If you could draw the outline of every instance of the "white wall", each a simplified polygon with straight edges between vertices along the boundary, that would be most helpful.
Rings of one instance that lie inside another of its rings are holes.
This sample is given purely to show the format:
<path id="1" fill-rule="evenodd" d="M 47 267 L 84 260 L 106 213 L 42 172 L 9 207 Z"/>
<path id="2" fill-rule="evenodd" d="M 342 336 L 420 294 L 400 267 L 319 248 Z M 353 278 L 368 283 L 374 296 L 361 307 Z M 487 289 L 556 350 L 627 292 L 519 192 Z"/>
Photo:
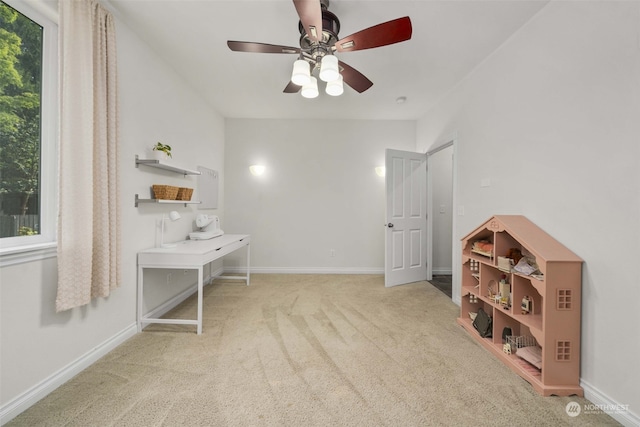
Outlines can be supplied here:
<path id="1" fill-rule="evenodd" d="M 552 2 L 481 65 L 418 123 L 418 146 L 424 150 L 447 135 L 457 132 L 458 204 L 464 207 L 464 215 L 456 218 L 459 239 L 493 214 L 523 214 L 583 258 L 582 379 L 588 397 L 607 399 L 630 407 L 635 423 L 640 422 L 640 372 L 637 368 L 640 352 L 638 305 L 640 297 L 637 274 L 637 247 L 640 240 L 640 81 L 640 2 Z M 480 187 L 483 178 L 491 179 L 491 187 Z"/>
<path id="2" fill-rule="evenodd" d="M 385 179 L 376 175 L 374 168 L 384 164 L 385 148 L 415 151 L 415 121 L 335 121 L 226 119 L 226 219 L 221 227 L 227 232 L 252 234 L 251 267 L 261 271 L 307 272 L 361 272 L 382 273 L 384 265 Z M 253 163 L 264 163 L 268 168 L 262 177 L 253 177 L 247 168 Z M 232 259 L 225 262 L 225 266 L 234 264 Z"/>
<path id="3" fill-rule="evenodd" d="M 154 224 L 169 208 L 153 205 L 134 206 L 134 193 L 149 193 L 149 186 L 154 183 L 194 185 L 195 179 L 134 167 L 135 154 L 144 153 L 146 147 L 160 140 L 173 146 L 175 162 L 192 169 L 201 164 L 223 172 L 224 144 L 224 123 L 221 117 L 207 105 L 154 53 L 125 26 L 118 22 L 117 29 L 120 92 L 121 142 L 120 160 L 122 185 L 123 253 L 122 258 L 123 284 L 107 298 L 94 300 L 88 306 L 60 313 L 55 313 L 56 273 L 56 258 L 14 265 L 0 270 L 2 284 L 0 288 L 1 360 L 0 408 L 4 412 L 34 391 L 34 387 L 51 379 L 54 374 L 116 336 L 135 332 L 136 310 L 136 251 L 155 245 Z M 196 277 L 177 275 L 171 288 L 166 287 L 166 271 L 159 279 L 165 286 L 151 287 L 145 300 L 148 308 L 153 308 L 196 281 Z M 192 228 L 195 208 L 178 205 L 175 209 L 181 213 L 183 219 L 168 226 L 167 240 L 183 239 Z"/>

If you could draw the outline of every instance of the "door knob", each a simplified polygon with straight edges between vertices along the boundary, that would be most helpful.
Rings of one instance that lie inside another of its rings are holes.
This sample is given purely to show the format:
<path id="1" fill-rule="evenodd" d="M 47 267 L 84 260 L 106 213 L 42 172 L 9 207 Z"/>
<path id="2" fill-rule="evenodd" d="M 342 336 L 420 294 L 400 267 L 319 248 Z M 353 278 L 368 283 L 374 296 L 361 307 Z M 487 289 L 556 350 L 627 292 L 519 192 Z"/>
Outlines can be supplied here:
<path id="1" fill-rule="evenodd" d="M 387 223 L 389 224 L 384 224 L 389 228 L 393 228 L 394 226 L 394 224 L 392 223 Z"/>

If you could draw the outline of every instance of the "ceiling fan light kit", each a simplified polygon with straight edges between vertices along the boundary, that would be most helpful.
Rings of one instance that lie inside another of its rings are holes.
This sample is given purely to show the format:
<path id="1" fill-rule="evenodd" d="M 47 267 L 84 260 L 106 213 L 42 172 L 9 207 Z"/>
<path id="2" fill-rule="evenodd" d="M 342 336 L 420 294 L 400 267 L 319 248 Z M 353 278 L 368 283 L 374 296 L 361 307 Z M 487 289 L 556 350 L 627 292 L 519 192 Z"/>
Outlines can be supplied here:
<path id="1" fill-rule="evenodd" d="M 299 48 L 254 42 L 228 41 L 227 45 L 232 51 L 264 53 L 299 54 L 299 59 L 294 64 L 290 82 L 284 89 L 284 93 L 301 93 L 304 98 L 314 98 L 318 96 L 318 87 L 315 73 L 323 81 L 327 83 L 326 93 L 332 96 L 341 95 L 344 91 L 343 82 L 361 94 L 374 85 L 366 76 L 338 59 L 333 53 L 338 52 L 348 52 L 386 46 L 411 39 L 412 27 L 410 17 L 404 17 L 382 23 L 362 30 L 344 38 L 339 39 L 340 22 L 336 15 L 328 11 L 329 0 L 292 0 L 300 19 L 298 27 L 300 33 Z"/>
<path id="2" fill-rule="evenodd" d="M 320 79 L 326 82 L 331 82 L 336 80 L 339 78 L 340 74 L 339 75 L 338 60 L 336 56 L 330 55 L 324 55 L 321 60 L 321 66 L 319 75 Z"/>
<path id="3" fill-rule="evenodd" d="M 291 80 L 293 83 L 299 86 L 303 86 L 309 83 L 310 79 L 310 66 L 308 62 L 302 59 L 299 59 L 294 62 L 293 70 Z"/>
<path id="4" fill-rule="evenodd" d="M 317 81 L 316 77 L 312 76 L 311 75 L 310 80 L 307 84 L 302 86 L 301 95 L 306 98 L 316 98 L 319 94 Z"/>
<path id="5" fill-rule="evenodd" d="M 344 91 L 343 84 L 343 77 L 340 75 L 338 75 L 338 78 L 334 80 L 327 83 L 326 88 L 326 93 L 332 96 L 337 96 L 341 95 Z"/>

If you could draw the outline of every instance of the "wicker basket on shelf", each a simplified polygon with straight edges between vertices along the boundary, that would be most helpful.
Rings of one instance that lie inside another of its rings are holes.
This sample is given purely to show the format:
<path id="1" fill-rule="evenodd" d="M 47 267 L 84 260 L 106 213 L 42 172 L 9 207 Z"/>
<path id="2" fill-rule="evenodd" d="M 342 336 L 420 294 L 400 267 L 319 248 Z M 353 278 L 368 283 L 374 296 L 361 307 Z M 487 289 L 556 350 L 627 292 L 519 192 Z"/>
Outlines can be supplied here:
<path id="1" fill-rule="evenodd" d="M 190 201 L 193 193 L 193 189 L 191 188 L 184 187 L 180 187 L 177 193 L 176 200 Z"/>
<path id="2" fill-rule="evenodd" d="M 179 187 L 172 186 L 166 185 L 152 185 L 154 196 L 156 199 L 171 200 L 175 200 L 178 193 Z"/>

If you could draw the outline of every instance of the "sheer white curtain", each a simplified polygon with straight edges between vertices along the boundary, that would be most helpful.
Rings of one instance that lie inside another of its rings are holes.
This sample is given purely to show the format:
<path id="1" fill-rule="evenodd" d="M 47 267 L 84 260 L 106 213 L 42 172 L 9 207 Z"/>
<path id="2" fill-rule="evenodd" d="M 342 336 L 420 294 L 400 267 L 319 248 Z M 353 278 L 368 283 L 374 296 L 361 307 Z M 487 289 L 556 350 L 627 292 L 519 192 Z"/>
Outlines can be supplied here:
<path id="1" fill-rule="evenodd" d="M 120 218 L 118 168 L 118 125 L 115 26 L 113 18 L 96 0 L 59 0 L 59 23 L 61 70 L 60 143 L 58 241 L 58 289 L 56 301 L 56 311 L 63 311 L 89 303 L 94 297 L 105 297 L 120 284 Z"/>

